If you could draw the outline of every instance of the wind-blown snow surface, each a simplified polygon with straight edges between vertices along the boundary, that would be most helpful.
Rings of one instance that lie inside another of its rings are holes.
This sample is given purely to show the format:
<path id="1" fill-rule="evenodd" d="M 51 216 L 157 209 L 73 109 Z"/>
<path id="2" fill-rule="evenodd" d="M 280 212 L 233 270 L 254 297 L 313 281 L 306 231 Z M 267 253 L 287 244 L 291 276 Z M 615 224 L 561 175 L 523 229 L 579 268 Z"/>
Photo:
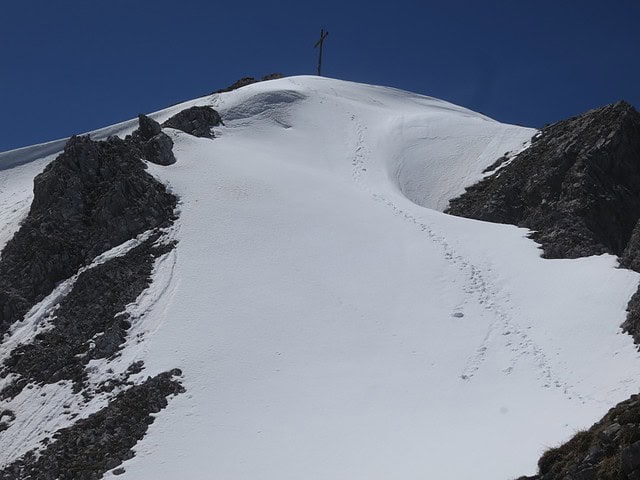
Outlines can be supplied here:
<path id="1" fill-rule="evenodd" d="M 127 346 L 120 361 L 145 360 L 144 376 L 178 367 L 183 370 L 186 393 L 173 399 L 136 448 L 136 457 L 126 462 L 123 479 L 329 480 L 452 479 L 498 480 L 534 472 L 539 453 L 594 422 L 612 405 L 638 391 L 640 362 L 630 336 L 619 333 L 627 302 L 639 283 L 637 274 L 617 268 L 615 257 L 604 256 L 573 260 L 544 260 L 524 229 L 452 217 L 441 213 L 449 200 L 482 176 L 481 170 L 507 151 L 519 152 L 536 131 L 502 124 L 450 103 L 391 89 L 313 77 L 296 77 L 254 84 L 233 92 L 204 98 L 152 115 L 161 121 L 188 105 L 211 105 L 219 111 L 226 125 L 216 129 L 216 140 L 200 139 L 170 129 L 178 162 L 170 167 L 149 166 L 181 199 L 177 249 L 157 266 L 153 287 L 132 307 L 142 318 L 133 331 L 146 331 L 145 341 Z M 8 231 L 15 228 L 26 198 L 2 191 L 2 202 L 15 201 L 15 213 L 2 212 Z M 35 175 L 46 159 L 1 171 L 4 177 L 31 167 Z"/>

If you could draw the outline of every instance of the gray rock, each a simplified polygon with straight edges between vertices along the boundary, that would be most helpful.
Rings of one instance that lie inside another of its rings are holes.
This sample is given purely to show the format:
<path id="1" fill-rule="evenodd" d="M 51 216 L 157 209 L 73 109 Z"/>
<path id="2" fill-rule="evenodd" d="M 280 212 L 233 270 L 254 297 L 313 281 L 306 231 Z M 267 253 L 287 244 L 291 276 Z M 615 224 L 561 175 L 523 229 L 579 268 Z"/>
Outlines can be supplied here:
<path id="1" fill-rule="evenodd" d="M 0 336 L 15 322 L 21 319 L 31 306 L 51 292 L 58 282 L 70 277 L 81 267 L 103 252 L 147 230 L 167 224 L 173 220 L 177 200 L 165 187 L 146 172 L 138 150 L 132 142 L 115 137 L 107 141 L 97 142 L 87 137 L 72 137 L 65 146 L 64 152 L 52 162 L 34 179 L 34 198 L 29 213 L 20 228 L 6 245 L 0 259 Z"/>
<path id="2" fill-rule="evenodd" d="M 447 212 L 456 215 L 500 223 L 508 223 L 533 229 L 532 238 L 542 245 L 544 256 L 548 258 L 573 258 L 608 253 L 620 256 L 620 265 L 640 272 L 640 136 L 640 113 L 627 103 L 619 102 L 546 127 L 529 148 L 518 155 L 509 165 L 470 188 L 461 196 L 451 201 Z M 628 314 L 622 328 L 640 344 L 640 288 L 628 304 Z"/>
<path id="3" fill-rule="evenodd" d="M 133 456 L 132 446 L 143 436 L 153 419 L 150 415 L 163 409 L 167 402 L 166 397 L 184 391 L 179 383 L 171 378 L 180 371 L 167 372 L 136 386 L 128 378 L 143 369 L 142 362 L 135 362 L 127 371 L 107 379 L 93 389 L 86 389 L 86 364 L 92 359 L 112 357 L 118 353 L 131 325 L 124 307 L 136 299 L 149 284 L 155 257 L 173 248 L 174 244 L 162 245 L 158 228 L 170 226 L 175 218 L 176 197 L 166 191 L 165 187 L 146 172 L 141 156 L 165 165 L 173 159 L 171 139 L 161 131 L 157 122 L 141 115 L 139 129 L 124 140 L 111 136 L 107 141 L 97 142 L 87 137 L 71 137 L 61 154 L 34 180 L 34 198 L 28 215 L 14 236 L 6 245 L 0 258 L 0 335 L 23 316 L 30 307 L 49 293 L 60 281 L 70 277 L 99 254 L 146 231 L 156 231 L 147 240 L 123 255 L 109 260 L 80 274 L 69 292 L 59 302 L 49 328 L 39 333 L 28 343 L 21 344 L 8 353 L 0 368 L 0 377 L 12 376 L 0 393 L 0 398 L 13 398 L 29 385 L 72 380 L 75 392 L 87 399 L 99 392 L 110 402 L 107 407 L 44 440 L 39 453 L 29 452 L 13 463 L 0 468 L 0 480 L 20 480 L 28 478 L 43 480 L 94 480 Z M 8 428 L 16 416 L 8 410 L 0 410 L 0 430 Z M 114 397 L 108 395 L 116 386 L 123 391 Z"/>
<path id="4" fill-rule="evenodd" d="M 161 132 L 161 127 L 159 123 L 152 119 L 142 114 L 138 115 L 139 124 L 138 133 L 143 140 L 149 140 Z"/>
<path id="5" fill-rule="evenodd" d="M 632 296 L 627 306 L 627 316 L 622 326 L 623 331 L 632 335 L 636 344 L 640 344 L 640 287 Z"/>
<path id="6" fill-rule="evenodd" d="M 285 76 L 280 73 L 272 73 L 261 77 L 263 78 L 259 80 L 253 77 L 245 77 L 241 78 L 229 86 L 228 87 L 212 92 L 215 94 L 223 93 L 232 91 L 243 87 L 249 85 L 262 81 L 266 81 L 271 80 L 282 78 Z"/>
<path id="7" fill-rule="evenodd" d="M 594 467 L 588 467 L 581 470 L 575 471 L 571 473 L 569 478 L 572 480 L 596 480 L 598 468 Z"/>
<path id="8" fill-rule="evenodd" d="M 143 155 L 145 159 L 153 163 L 164 166 L 170 165 L 176 162 L 176 160 L 172 150 L 173 146 L 173 142 L 167 134 L 160 132 L 143 144 Z"/>
<path id="9" fill-rule="evenodd" d="M 588 453 L 582 461 L 583 464 L 594 464 L 600 461 L 605 453 L 603 449 L 600 445 L 596 444 L 590 447 Z"/>
<path id="10" fill-rule="evenodd" d="M 134 301 L 149 285 L 155 258 L 173 248 L 173 244 L 158 247 L 154 244 L 159 238 L 155 235 L 122 256 L 113 258 L 79 275 L 71 290 L 59 304 L 51 327 L 38 335 L 29 343 L 22 344 L 15 348 L 1 366 L 0 377 L 13 376 L 13 380 L 0 391 L 0 398 L 7 399 L 16 397 L 28 383 L 51 384 L 64 380 L 71 380 L 77 393 L 85 386 L 87 374 L 85 368 L 91 360 L 112 357 L 126 340 L 127 332 L 131 325 L 125 307 Z M 131 365 L 132 371 L 141 371 L 142 363 Z M 115 384 L 104 386 L 102 391 L 111 391 Z"/>
<path id="11" fill-rule="evenodd" d="M 470 188 L 460 197 L 451 201 L 447 212 L 456 215 L 499 223 L 508 223 L 529 228 L 536 232 L 531 236 L 542 245 L 545 258 L 573 258 L 603 253 L 622 254 L 629 243 L 640 214 L 640 132 L 640 114 L 626 102 L 619 102 L 546 127 L 531 147 L 518 155 L 509 165 Z"/>
<path id="12" fill-rule="evenodd" d="M 261 81 L 266 81 L 273 80 L 277 79 L 284 78 L 284 75 L 281 73 L 270 73 L 272 74 L 268 74 L 262 77 Z"/>
<path id="13" fill-rule="evenodd" d="M 184 388 L 175 377 L 181 375 L 181 371 L 176 369 L 160 374 L 128 389 L 119 394 L 103 409 L 55 433 L 54 439 L 36 454 L 34 449 L 8 465 L 4 465 L 0 471 L 0 480 L 21 480 L 28 479 L 51 480 L 94 480 L 102 477 L 104 473 L 119 465 L 125 460 L 132 458 L 134 454 L 132 450 L 136 443 L 143 438 L 149 427 L 154 421 L 154 415 L 164 409 L 168 403 L 167 397 L 185 392 Z"/>
<path id="14" fill-rule="evenodd" d="M 636 223 L 630 238 L 620 260 L 621 265 L 632 270 L 640 272 L 640 221 Z"/>
<path id="15" fill-rule="evenodd" d="M 640 440 L 624 448 L 621 454 L 621 463 L 623 471 L 628 475 L 640 467 Z"/>
<path id="16" fill-rule="evenodd" d="M 603 429 L 602 436 L 603 438 L 608 441 L 612 440 L 621 429 L 621 426 L 617 423 L 613 423 L 604 430 Z"/>
<path id="17" fill-rule="evenodd" d="M 175 115 L 161 125 L 164 127 L 174 128 L 197 137 L 214 138 L 211 128 L 223 124 L 222 120 L 217 111 L 210 107 L 206 106 L 196 106 L 184 110 Z"/>

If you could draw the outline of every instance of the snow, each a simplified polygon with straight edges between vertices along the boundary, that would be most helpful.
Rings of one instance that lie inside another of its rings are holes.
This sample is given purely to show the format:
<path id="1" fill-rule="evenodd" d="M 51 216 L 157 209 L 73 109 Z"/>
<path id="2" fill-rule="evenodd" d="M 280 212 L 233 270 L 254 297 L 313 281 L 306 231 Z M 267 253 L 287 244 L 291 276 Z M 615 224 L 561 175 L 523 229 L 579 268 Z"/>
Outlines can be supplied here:
<path id="1" fill-rule="evenodd" d="M 40 443 L 47 437 L 51 438 L 53 432 L 72 425 L 78 420 L 96 412 L 108 404 L 107 395 L 96 395 L 91 401 L 87 401 L 73 392 L 72 381 L 62 381 L 56 384 L 40 386 L 30 383 L 16 398 L 2 403 L 2 410 L 6 409 L 14 412 L 16 418 L 0 436 L 0 449 L 3 453 L 2 464 L 11 463 L 32 449 L 41 447 Z M 70 278 L 59 283 L 51 293 L 29 310 L 22 322 L 14 324 L 4 338 L 0 352 L 0 362 L 4 362 L 14 348 L 22 344 L 28 344 L 39 334 L 52 327 L 51 322 L 60 303 L 72 289 L 80 274 L 112 259 L 124 255 L 147 239 L 152 232 L 148 231 L 97 256 L 89 265 L 82 267 Z M 136 348 L 128 348 L 126 363 L 120 361 L 94 360 L 90 362 L 88 383 L 91 388 L 108 379 L 121 375 L 134 360 L 130 359 Z M 0 380 L 0 391 L 14 379 L 10 376 Z M 166 255 L 156 261 L 155 278 L 161 280 L 156 267 L 166 261 Z M 139 325 L 135 325 L 129 344 L 135 341 L 135 335 L 140 333 Z M 137 298 L 137 304 L 145 305 L 144 298 Z M 131 320 L 135 321 L 139 315 L 132 315 Z M 154 292 L 158 290 L 159 283 L 155 284 Z M 149 297 L 148 293 L 140 296 Z"/>
<path id="2" fill-rule="evenodd" d="M 506 152 L 519 152 L 536 130 L 502 124 L 444 101 L 392 89 L 315 77 L 292 77 L 251 85 L 236 91 L 194 100 L 151 115 L 161 121 L 190 105 L 213 105 L 226 123 L 215 129 L 216 140 L 200 139 L 169 129 L 178 163 L 168 167 L 149 165 L 149 170 L 180 196 L 180 219 L 171 234 L 180 241 L 175 251 L 157 261 L 152 288 L 127 309 L 134 315 L 134 331 L 143 332 L 142 341 L 128 342 L 116 370 L 137 359 L 146 362 L 139 379 L 177 367 L 183 370 L 186 393 L 173 398 L 135 449 L 136 457 L 124 463 L 123 479 L 275 479 L 344 480 L 411 479 L 507 479 L 534 473 L 538 454 L 591 424 L 617 402 L 638 391 L 640 363 L 630 336 L 620 333 L 627 301 L 638 286 L 638 274 L 617 268 L 615 257 L 606 255 L 575 260 L 545 260 L 524 229 L 443 215 L 448 201 L 483 176 L 482 170 Z M 0 172 L 33 173 L 51 159 L 26 163 Z M 18 204 L 16 214 L 0 218 L 13 230 L 25 207 Z M 109 129 L 120 135 L 136 126 L 130 122 Z M 29 200 L 25 192 L 14 201 Z"/>

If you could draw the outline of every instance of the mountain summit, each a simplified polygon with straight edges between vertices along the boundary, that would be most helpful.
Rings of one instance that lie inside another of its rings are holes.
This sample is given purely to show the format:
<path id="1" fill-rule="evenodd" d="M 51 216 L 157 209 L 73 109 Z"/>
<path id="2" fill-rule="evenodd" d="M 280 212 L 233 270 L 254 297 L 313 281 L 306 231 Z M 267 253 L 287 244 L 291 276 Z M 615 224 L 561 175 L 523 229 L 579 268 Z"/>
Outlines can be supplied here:
<path id="1" fill-rule="evenodd" d="M 640 358 L 632 337 L 620 331 L 640 275 L 619 267 L 617 255 L 634 261 L 636 112 L 622 103 L 538 131 L 505 124 L 444 101 L 399 90 L 309 76 L 264 81 L 197 99 L 85 135 L 0 154 L 0 331 L 0 479 L 243 479 L 505 479 L 536 474 L 539 455 L 595 423 L 615 404 L 638 392 Z M 549 255 L 550 241 L 567 221 L 576 233 L 563 255 Z M 517 225 L 493 223 L 443 213 L 464 206 L 468 216 Z M 605 210 L 614 206 L 625 219 L 610 221 Z M 594 250 L 574 249 L 588 235 Z M 591 223 L 593 201 L 599 223 Z"/>

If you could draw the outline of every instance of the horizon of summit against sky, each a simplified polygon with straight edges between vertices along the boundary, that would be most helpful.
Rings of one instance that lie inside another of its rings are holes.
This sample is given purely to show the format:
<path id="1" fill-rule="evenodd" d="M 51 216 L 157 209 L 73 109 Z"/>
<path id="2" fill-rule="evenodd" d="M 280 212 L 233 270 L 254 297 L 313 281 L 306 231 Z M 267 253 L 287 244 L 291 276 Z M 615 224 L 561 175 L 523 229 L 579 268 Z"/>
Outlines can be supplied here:
<path id="1" fill-rule="evenodd" d="M 317 42 L 321 27 L 331 32 L 324 43 L 323 76 L 398 88 L 450 101 L 504 122 L 537 127 L 622 99 L 640 107 L 640 66 L 634 61 L 640 33 L 635 24 L 640 15 L 640 3 L 622 0 L 608 6 L 594 0 L 573 4 L 544 1 L 502 2 L 424 2 L 417 7 L 413 2 L 339 2 L 332 0 L 306 5 L 291 1 L 249 2 L 221 6 L 202 0 L 185 1 L 178 6 L 165 0 L 132 4 L 117 0 L 108 6 L 100 3 L 63 0 L 55 3 L 33 0 L 4 6 L 0 33 L 3 73 L 0 77 L 0 104 L 3 114 L 0 120 L 0 151 L 61 138 L 106 126 L 226 87 L 239 78 L 278 72 L 288 75 L 316 74 Z"/>

